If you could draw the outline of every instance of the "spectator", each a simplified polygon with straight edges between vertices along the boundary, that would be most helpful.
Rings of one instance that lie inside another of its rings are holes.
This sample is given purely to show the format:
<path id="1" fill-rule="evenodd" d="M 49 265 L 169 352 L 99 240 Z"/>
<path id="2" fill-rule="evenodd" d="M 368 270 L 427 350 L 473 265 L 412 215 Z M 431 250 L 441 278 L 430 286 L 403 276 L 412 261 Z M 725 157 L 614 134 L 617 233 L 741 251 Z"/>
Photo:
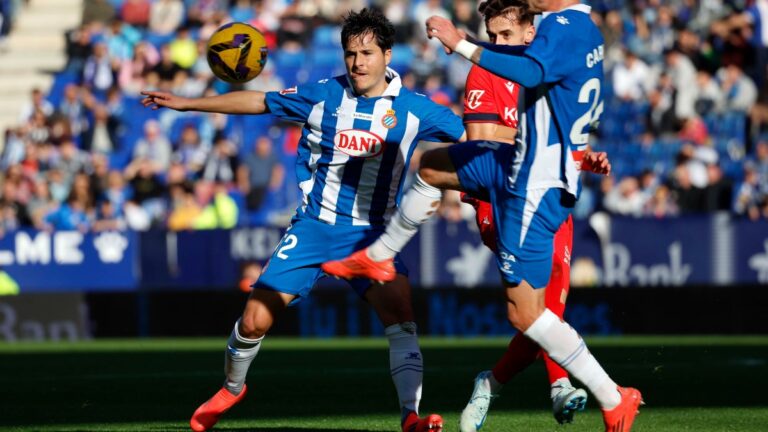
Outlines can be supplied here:
<path id="1" fill-rule="evenodd" d="M 715 81 L 710 73 L 705 70 L 698 70 L 696 80 L 697 88 L 697 98 L 695 104 L 695 109 L 698 115 L 703 116 L 722 113 L 725 109 L 725 96 L 717 81 Z"/>
<path id="2" fill-rule="evenodd" d="M 111 170 L 107 175 L 107 185 L 101 197 L 102 201 L 109 201 L 111 204 L 116 214 L 120 215 L 125 205 L 132 197 L 131 192 L 125 183 L 125 179 L 120 171 L 116 170 Z"/>
<path id="3" fill-rule="evenodd" d="M 644 204 L 643 215 L 657 218 L 664 218 L 672 216 L 677 216 L 679 213 L 679 209 L 673 198 L 669 188 L 667 185 L 662 184 L 655 188 L 652 195 L 649 200 Z"/>
<path id="4" fill-rule="evenodd" d="M 722 91 L 725 95 L 727 109 L 733 111 L 737 111 L 745 113 L 749 112 L 755 103 L 758 95 L 756 86 L 752 80 L 746 76 L 740 68 L 734 63 L 718 70 L 717 77 L 721 84 Z"/>
<path id="5" fill-rule="evenodd" d="M 46 118 L 52 115 L 54 111 L 54 107 L 50 102 L 46 100 L 42 91 L 38 87 L 31 90 L 31 100 L 23 105 L 19 115 L 19 123 L 24 124 L 31 120 L 34 115 L 39 112 Z"/>
<path id="6" fill-rule="evenodd" d="M 637 178 L 630 176 L 621 180 L 616 187 L 612 188 L 605 197 L 604 202 L 605 208 L 609 211 L 615 214 L 639 217 L 642 213 L 643 208 L 645 204 L 644 198 L 639 188 L 639 184 Z"/>
<path id="7" fill-rule="evenodd" d="M 209 154 L 202 171 L 202 179 L 212 182 L 222 182 L 230 184 L 236 180 L 235 176 L 238 163 L 235 149 L 233 144 L 224 136 L 220 136 L 215 140 L 213 148 Z"/>
<path id="8" fill-rule="evenodd" d="M 137 27 L 145 28 L 149 25 L 151 5 L 149 0 L 124 0 L 121 9 L 121 17 L 124 22 Z"/>
<path id="9" fill-rule="evenodd" d="M 232 198 L 228 195 L 226 187 L 223 183 L 215 183 L 205 180 L 195 183 L 195 194 L 199 203 L 203 205 L 203 211 L 194 221 L 193 225 L 194 229 L 202 230 L 213 229 L 230 229 L 236 226 L 238 215 L 238 209 L 236 204 Z"/>
<path id="10" fill-rule="evenodd" d="M 615 94 L 619 97 L 626 101 L 638 102 L 646 100 L 648 94 L 654 86 L 651 80 L 651 72 L 648 66 L 641 60 L 630 50 L 625 50 L 624 61 L 615 66 L 613 73 L 613 82 Z"/>
<path id="11" fill-rule="evenodd" d="M 196 201 L 192 184 L 188 182 L 184 182 L 171 185 L 170 189 L 171 205 L 171 211 L 168 221 L 168 229 L 175 231 L 190 230 L 194 228 L 195 220 L 202 214 L 202 209 Z"/>
<path id="12" fill-rule="evenodd" d="M 197 59 L 197 43 L 191 39 L 189 29 L 185 27 L 181 27 L 176 36 L 169 45 L 170 51 L 170 57 L 173 62 L 184 69 L 190 69 L 195 63 Z"/>
<path id="13" fill-rule="evenodd" d="M 268 137 L 264 136 L 258 138 L 254 146 L 254 151 L 246 156 L 245 160 L 241 167 L 243 177 L 247 178 L 247 184 L 241 189 L 244 193 L 246 198 L 246 208 L 253 211 L 260 208 L 268 191 L 273 191 L 278 189 L 282 185 L 285 172 L 283 166 L 279 162 L 273 150 L 274 145 Z"/>
<path id="14" fill-rule="evenodd" d="M 154 67 L 159 61 L 159 54 L 155 48 L 150 44 L 146 42 L 139 42 L 135 47 L 132 59 L 122 62 L 119 70 L 118 81 L 121 90 L 127 94 L 138 95 L 141 90 L 145 88 L 145 77 Z"/>
<path id="15" fill-rule="evenodd" d="M 192 123 L 184 126 L 179 141 L 176 146 L 177 149 L 173 157 L 174 161 L 181 164 L 184 168 L 187 175 L 192 178 L 198 178 L 201 171 L 207 159 L 207 153 L 206 149 L 203 145 L 197 129 Z"/>
<path id="16" fill-rule="evenodd" d="M 172 60 L 171 46 L 167 44 L 161 47 L 160 56 L 160 60 L 154 67 L 152 71 L 156 74 L 159 81 L 159 87 L 162 88 L 169 89 L 176 75 L 182 68 Z"/>
<path id="17" fill-rule="evenodd" d="M 32 226 L 38 229 L 43 229 L 45 226 L 44 221 L 46 216 L 57 209 L 57 205 L 51 196 L 48 184 L 45 178 L 40 178 L 35 182 L 34 193 L 27 204 L 26 209 L 30 219 Z"/>
<path id="18" fill-rule="evenodd" d="M 733 202 L 733 190 L 734 186 L 732 181 L 728 178 L 724 176 L 722 169 L 715 163 L 707 166 L 708 184 L 705 190 L 705 210 L 709 212 L 720 211 L 729 211 Z"/>
<path id="19" fill-rule="evenodd" d="M 133 156 L 135 161 L 147 161 L 149 165 L 154 173 L 161 173 L 167 170 L 171 161 L 171 145 L 161 130 L 158 122 L 153 120 L 144 124 L 144 137 L 139 140 L 136 145 Z"/>
<path id="20" fill-rule="evenodd" d="M 83 73 L 83 84 L 89 89 L 103 95 L 115 82 L 115 75 L 120 64 L 119 60 L 112 61 L 108 54 L 108 49 L 106 44 L 100 42 L 94 45 L 93 53 L 86 61 Z"/>
<path id="21" fill-rule="evenodd" d="M 88 154 L 78 148 L 72 140 L 66 140 L 60 145 L 59 152 L 59 156 L 55 164 L 56 166 L 62 173 L 66 182 L 70 183 L 78 173 L 87 171 L 91 168 Z"/>
<path id="22" fill-rule="evenodd" d="M 86 101 L 90 102 L 85 94 L 84 96 L 80 86 L 76 84 L 72 83 L 66 86 L 64 90 L 64 96 L 58 107 L 58 113 L 66 117 L 69 123 L 69 129 L 73 137 L 79 138 L 82 133 L 88 129 L 89 125 L 86 116 Z"/>
<path id="23" fill-rule="evenodd" d="M 84 67 L 87 59 L 91 56 L 93 48 L 92 43 L 92 34 L 91 25 L 85 24 L 78 28 L 70 31 L 66 35 L 66 49 L 67 63 L 65 69 L 77 76 L 82 76 Z"/>
<path id="24" fill-rule="evenodd" d="M 121 126 L 120 121 L 117 117 L 111 116 L 106 105 L 96 104 L 93 110 L 93 125 L 87 130 L 83 139 L 83 148 L 88 151 L 95 153 L 106 155 L 112 154 L 118 147 L 119 142 L 118 137 L 118 132 Z"/>
<path id="25" fill-rule="evenodd" d="M 734 202 L 734 212 L 739 215 L 745 216 L 752 220 L 757 220 L 760 216 L 760 208 L 766 198 L 760 192 L 759 181 L 757 172 L 753 163 L 747 163 L 744 167 L 744 180 L 739 186 L 736 193 L 736 198 Z"/>
<path id="26" fill-rule="evenodd" d="M 671 79 L 672 85 L 676 92 L 675 101 L 674 99 L 675 114 L 678 119 L 685 120 L 696 116 L 695 103 L 698 96 L 696 86 L 691 84 L 696 83 L 696 70 L 690 59 L 677 48 L 666 50 L 665 57 Z"/>
<path id="27" fill-rule="evenodd" d="M 180 0 L 156 0 L 151 5 L 149 23 L 149 29 L 155 34 L 164 36 L 172 34 L 181 25 L 184 20 L 185 14 L 185 10 L 184 3 Z"/>
<path id="28" fill-rule="evenodd" d="M 125 220 L 119 215 L 117 210 L 112 202 L 106 200 L 99 203 L 95 219 L 92 224 L 92 230 L 95 232 L 108 231 L 123 230 L 126 226 Z"/>
<path id="29" fill-rule="evenodd" d="M 125 177 L 129 180 L 133 193 L 131 200 L 142 207 L 152 224 L 157 224 L 164 220 L 166 207 L 164 198 L 166 190 L 155 169 L 155 165 L 150 161 L 146 159 L 139 159 L 131 164 L 126 170 Z"/>

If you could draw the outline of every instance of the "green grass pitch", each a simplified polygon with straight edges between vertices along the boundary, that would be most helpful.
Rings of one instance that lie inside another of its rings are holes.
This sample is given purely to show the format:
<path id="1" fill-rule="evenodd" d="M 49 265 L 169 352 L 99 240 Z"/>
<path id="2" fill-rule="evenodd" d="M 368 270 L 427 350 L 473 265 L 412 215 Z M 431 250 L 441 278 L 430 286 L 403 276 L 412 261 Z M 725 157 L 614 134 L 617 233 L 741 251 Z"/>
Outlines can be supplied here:
<path id="1" fill-rule="evenodd" d="M 221 386 L 225 337 L 218 339 L 114 340 L 64 344 L 0 344 L 0 431 L 186 431 L 192 410 Z M 592 351 L 618 382 L 640 388 L 647 402 L 636 422 L 635 431 L 768 431 L 768 337 L 621 337 L 587 339 Z M 249 373 L 249 396 L 222 419 L 216 430 L 269 432 L 340 431 L 397 431 L 399 418 L 396 394 L 389 375 L 386 341 L 378 338 L 316 340 L 268 338 Z M 456 431 L 458 416 L 471 391 L 473 377 L 478 371 L 491 367 L 506 345 L 506 339 L 421 339 L 425 361 L 425 385 L 421 412 L 439 412 L 446 418 L 446 431 Z M 492 407 L 484 431 L 601 431 L 602 425 L 598 407 L 591 399 L 585 412 L 577 416 L 573 425 L 557 426 L 549 411 L 548 387 L 543 366 L 538 362 L 510 383 Z"/>

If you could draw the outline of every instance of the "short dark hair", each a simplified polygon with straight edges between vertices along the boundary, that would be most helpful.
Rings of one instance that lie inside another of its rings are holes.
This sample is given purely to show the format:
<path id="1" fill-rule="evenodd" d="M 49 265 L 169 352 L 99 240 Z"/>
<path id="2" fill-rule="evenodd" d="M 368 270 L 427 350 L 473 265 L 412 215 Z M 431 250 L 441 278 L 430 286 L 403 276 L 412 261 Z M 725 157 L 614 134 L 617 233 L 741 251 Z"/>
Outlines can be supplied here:
<path id="1" fill-rule="evenodd" d="M 533 23 L 534 15 L 530 10 L 528 2 L 525 0 L 487 0 L 479 5 L 478 9 L 481 15 L 483 16 L 486 23 L 491 19 L 500 16 L 512 15 L 513 14 L 519 23 Z"/>
<path id="2" fill-rule="evenodd" d="M 392 48 L 395 40 L 395 30 L 393 25 L 384 15 L 380 10 L 376 9 L 365 8 L 358 12 L 350 11 L 344 18 L 341 36 L 342 47 L 346 49 L 350 38 L 371 34 L 376 38 L 377 45 L 384 51 Z"/>

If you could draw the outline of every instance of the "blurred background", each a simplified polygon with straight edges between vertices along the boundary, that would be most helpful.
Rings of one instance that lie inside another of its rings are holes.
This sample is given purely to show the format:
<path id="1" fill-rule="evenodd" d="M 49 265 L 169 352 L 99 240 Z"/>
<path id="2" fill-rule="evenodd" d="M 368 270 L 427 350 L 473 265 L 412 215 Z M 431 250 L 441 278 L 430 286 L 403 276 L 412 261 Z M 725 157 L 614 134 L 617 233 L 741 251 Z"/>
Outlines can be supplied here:
<path id="1" fill-rule="evenodd" d="M 447 16 L 471 34 L 486 38 L 476 1 L 194 0 L 0 0 L 0 296 L 0 340 L 76 340 L 96 337 L 225 335 L 240 312 L 249 288 L 282 235 L 300 197 L 293 172 L 300 127 L 266 116 L 233 116 L 143 109 L 138 101 L 141 89 L 163 89 L 192 98 L 242 89 L 276 90 L 344 73 L 338 22 L 345 11 L 371 5 L 381 8 L 398 29 L 391 66 L 401 74 L 405 85 L 462 114 L 463 87 L 470 64 L 425 39 L 422 23 L 431 15 Z M 608 152 L 614 171 L 610 177 L 587 175 L 575 215 L 571 294 L 565 317 L 583 334 L 767 333 L 768 325 L 761 319 L 768 277 L 768 5 L 765 0 L 649 0 L 641 1 L 591 0 L 592 17 L 605 36 L 605 110 L 592 148 Z M 437 218 L 426 226 L 402 254 L 409 267 L 422 334 L 466 336 L 510 334 L 493 257 L 482 245 L 475 229 L 472 208 L 447 193 Z M 311 299 L 290 310 L 274 331 L 278 334 L 327 337 L 378 334 L 382 331 L 368 309 L 345 285 L 332 281 L 318 288 Z M 248 22 L 266 34 L 270 52 L 265 72 L 244 86 L 233 86 L 213 78 L 204 56 L 207 39 L 217 27 L 232 20 Z M 702 318 L 702 312 L 714 312 L 718 319 Z M 179 320 L 178 309 L 195 319 Z"/>

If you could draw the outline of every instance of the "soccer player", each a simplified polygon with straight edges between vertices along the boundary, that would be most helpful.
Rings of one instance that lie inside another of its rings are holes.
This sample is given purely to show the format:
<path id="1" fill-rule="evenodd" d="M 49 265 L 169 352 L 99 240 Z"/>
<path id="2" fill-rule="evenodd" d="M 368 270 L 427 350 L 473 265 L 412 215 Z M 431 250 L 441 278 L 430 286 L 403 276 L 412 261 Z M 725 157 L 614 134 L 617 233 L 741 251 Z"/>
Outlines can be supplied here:
<path id="1" fill-rule="evenodd" d="M 464 103 L 464 121 L 468 139 L 496 141 L 513 145 L 518 125 L 517 105 L 520 88 L 517 84 L 492 74 L 474 64 L 467 78 Z M 531 363 L 541 351 L 538 346 L 528 343 L 523 336 L 519 335 L 512 340 L 504 354 L 492 370 L 481 372 L 476 378 L 472 395 L 460 418 L 460 428 L 462 432 L 475 432 L 481 428 L 486 419 L 491 400 L 507 382 Z M 528 3 L 523 0 L 488 0 L 480 5 L 479 10 L 483 16 L 491 43 L 506 46 L 529 45 L 535 36 L 534 17 L 528 10 Z M 572 221 L 570 216 L 560 227 L 554 237 L 555 241 L 551 276 L 545 291 L 545 305 L 562 319 L 569 287 L 570 271 L 570 252 L 572 248 Z M 572 422 L 574 413 L 584 409 L 588 394 L 582 389 L 573 387 L 565 370 L 543 353 L 543 357 L 551 387 L 550 395 L 553 403 L 553 413 L 558 423 Z M 484 243 L 493 251 L 497 250 L 495 229 L 490 203 L 463 194 L 463 200 L 475 207 L 477 223 Z M 604 153 L 594 155 L 584 155 L 587 160 L 600 160 L 599 164 L 585 166 L 597 173 L 608 174 L 611 168 Z"/>
<path id="2" fill-rule="evenodd" d="M 344 20 L 342 38 L 346 75 L 277 92 L 244 91 L 197 99 L 188 99 L 161 92 L 144 92 L 143 105 L 184 110 L 246 114 L 272 113 L 283 119 L 304 123 L 297 163 L 297 178 L 304 197 L 289 228 L 267 264 L 228 340 L 225 359 L 225 379 L 223 388 L 195 411 L 190 422 L 192 429 L 199 432 L 210 429 L 224 413 L 246 395 L 246 374 L 276 316 L 289 305 L 307 296 L 317 280 L 324 275 L 319 266 L 326 260 L 344 257 L 359 247 L 369 244 L 383 232 L 385 222 L 395 211 L 401 195 L 405 169 L 419 140 L 446 142 L 465 139 L 462 122 L 450 110 L 404 88 L 398 75 L 388 67 L 395 35 L 393 25 L 378 11 L 364 9 L 358 13 L 352 12 Z M 389 343 L 391 373 L 401 404 L 401 425 L 404 432 L 442 431 L 443 420 L 438 414 L 418 418 L 418 407 L 421 395 L 423 362 L 417 339 L 406 268 L 396 259 L 396 275 L 387 285 L 371 284 L 366 278 L 353 281 L 352 286 L 373 307 L 384 326 Z"/>
<path id="3" fill-rule="evenodd" d="M 391 219 L 384 234 L 370 246 L 339 262 L 328 263 L 323 267 L 327 272 L 346 277 L 364 276 L 387 280 L 393 277 L 391 259 L 429 217 L 440 189 L 460 190 L 490 200 L 497 229 L 497 263 L 506 290 L 508 319 L 532 344 L 536 344 L 592 392 L 602 409 L 606 432 L 629 431 L 642 401 L 640 392 L 636 389 L 619 387 L 608 375 L 592 355 L 576 331 L 545 306 L 545 287 L 550 277 L 554 234 L 571 213 L 580 188 L 578 167 L 573 153 L 585 150 L 590 129 L 598 123 L 603 107 L 601 92 L 603 78 L 603 38 L 590 18 L 590 8 L 574 0 L 529 0 L 530 12 L 545 12 L 536 36 L 529 47 L 498 52 L 465 40 L 450 20 L 433 16 L 426 22 L 428 36 L 439 39 L 448 50 L 456 52 L 494 74 L 518 83 L 523 87 L 520 99 L 520 126 L 514 147 L 495 141 L 471 141 L 425 153 L 414 185 L 404 197 L 396 215 Z"/>

